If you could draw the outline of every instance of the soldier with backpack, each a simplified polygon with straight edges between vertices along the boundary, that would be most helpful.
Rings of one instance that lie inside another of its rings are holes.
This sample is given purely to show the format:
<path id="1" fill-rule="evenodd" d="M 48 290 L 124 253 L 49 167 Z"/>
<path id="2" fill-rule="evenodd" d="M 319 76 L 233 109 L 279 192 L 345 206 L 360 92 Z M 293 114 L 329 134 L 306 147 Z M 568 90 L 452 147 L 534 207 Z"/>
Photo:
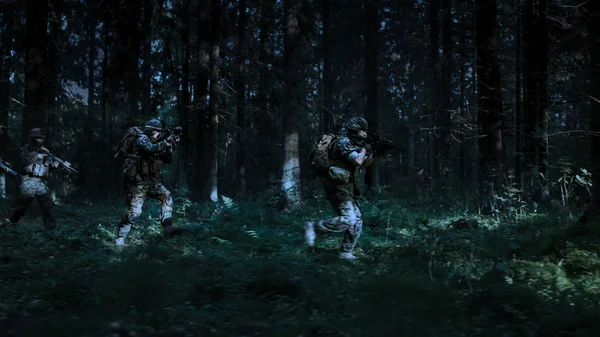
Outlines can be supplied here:
<path id="1" fill-rule="evenodd" d="M 160 138 L 163 126 L 160 120 L 154 119 L 148 121 L 143 130 L 139 127 L 132 127 L 128 129 L 117 149 L 116 157 L 123 155 L 127 156 L 123 165 L 124 183 L 128 213 L 123 216 L 118 226 L 115 244 L 119 246 L 123 246 L 133 224 L 141 215 L 143 203 L 148 196 L 161 202 L 160 220 L 165 237 L 170 237 L 182 233 L 184 229 L 173 226 L 172 217 L 173 200 L 170 191 L 159 181 L 160 171 L 163 163 L 168 164 L 172 162 L 173 148 L 175 141 L 172 135 L 165 139 Z"/>
<path id="2" fill-rule="evenodd" d="M 362 217 L 357 200 L 358 192 L 356 181 L 361 167 L 369 167 L 374 161 L 373 153 L 369 150 L 370 146 L 366 142 L 368 126 L 367 122 L 363 117 L 355 116 L 348 120 L 339 135 L 324 135 L 314 147 L 309 157 L 312 170 L 316 175 L 324 178 L 325 192 L 328 199 L 338 216 L 332 218 L 304 223 L 305 237 L 308 246 L 313 247 L 317 233 L 345 232 L 341 247 L 340 258 L 354 259 L 353 251 L 362 230 Z"/>

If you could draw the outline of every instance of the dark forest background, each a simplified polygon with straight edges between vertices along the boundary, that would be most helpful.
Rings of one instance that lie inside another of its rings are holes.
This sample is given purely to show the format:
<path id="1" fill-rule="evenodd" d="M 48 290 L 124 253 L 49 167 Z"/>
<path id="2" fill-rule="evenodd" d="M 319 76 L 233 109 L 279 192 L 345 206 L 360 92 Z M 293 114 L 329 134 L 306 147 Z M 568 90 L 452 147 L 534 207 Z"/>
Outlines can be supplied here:
<path id="1" fill-rule="evenodd" d="M 458 195 L 484 205 L 491 195 L 513 188 L 526 200 L 539 201 L 550 197 L 566 204 L 565 194 L 588 185 L 596 160 L 594 112 L 598 88 L 598 28 L 593 17 L 599 13 L 593 2 L 563 1 L 335 1 L 194 1 L 125 0 L 119 1 L 5 1 L 2 5 L 2 76 L 0 96 L 0 123 L 3 127 L 0 155 L 12 160 L 29 129 L 42 126 L 49 131 L 49 147 L 81 168 L 77 180 L 57 186 L 62 195 L 94 196 L 107 195 L 120 191 L 120 162 L 113 160 L 112 150 L 129 126 L 141 124 L 154 116 L 185 128 L 184 140 L 178 146 L 176 162 L 165 175 L 177 194 L 197 200 L 217 200 L 217 194 L 238 195 L 281 187 L 288 208 L 295 208 L 313 185 L 306 165 L 307 152 L 322 133 L 336 131 L 347 116 L 365 115 L 374 131 L 398 143 L 405 152 L 386 156 L 365 176 L 368 188 L 388 188 L 401 196 L 425 195 L 441 199 Z"/>
<path id="2" fill-rule="evenodd" d="M 57 171 L 49 181 L 57 202 L 58 235 L 43 231 L 35 209 L 17 226 L 0 229 L 0 336 L 115 336 L 455 336 L 599 336 L 600 228 L 596 220 L 600 209 L 600 1 L 570 0 L 261 0 L 0 0 L 0 156 L 17 167 L 18 151 L 33 126 L 47 130 L 47 148 L 79 169 L 79 175 Z M 357 262 L 338 260 L 340 236 L 318 237 L 316 252 L 306 252 L 300 224 L 333 213 L 308 165 L 308 152 L 323 133 L 337 132 L 347 117 L 362 114 L 369 122 L 371 130 L 401 147 L 378 159 L 361 180 L 361 208 L 366 224 L 356 250 Z M 176 226 L 187 226 L 189 233 L 167 242 L 162 237 L 155 204 L 149 203 L 127 250 L 115 252 L 114 227 L 124 211 L 121 166 L 113 151 L 127 129 L 156 117 L 185 130 L 173 163 L 163 170 L 163 181 L 173 194 Z M 3 212 L 8 210 L 18 182 L 7 174 L 7 200 L 0 200 Z"/>

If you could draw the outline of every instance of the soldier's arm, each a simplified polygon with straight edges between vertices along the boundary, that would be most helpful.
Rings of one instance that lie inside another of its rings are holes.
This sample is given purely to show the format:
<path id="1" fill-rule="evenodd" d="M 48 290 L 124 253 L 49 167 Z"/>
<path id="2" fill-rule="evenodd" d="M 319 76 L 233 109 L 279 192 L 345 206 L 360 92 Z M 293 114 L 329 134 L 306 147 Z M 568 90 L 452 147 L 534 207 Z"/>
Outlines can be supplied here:
<path id="1" fill-rule="evenodd" d="M 46 159 L 45 164 L 51 169 L 55 169 L 60 166 L 60 163 L 58 161 L 53 159 L 54 157 L 49 150 L 45 147 L 41 147 L 38 151 L 38 152 L 43 154 L 43 155 L 47 156 Z"/>
<path id="2" fill-rule="evenodd" d="M 29 150 L 26 145 L 21 148 L 20 156 L 20 160 L 25 172 L 28 173 L 32 173 L 33 165 L 35 158 L 35 152 L 29 151 Z"/>
<path id="3" fill-rule="evenodd" d="M 367 160 L 372 156 L 368 155 L 365 148 L 361 148 L 353 144 L 348 138 L 343 138 L 338 141 L 337 146 L 343 158 L 347 158 L 345 159 L 352 164 L 357 167 L 361 166 L 367 163 Z"/>
<path id="4" fill-rule="evenodd" d="M 153 155 L 158 154 L 167 150 L 169 146 L 166 141 L 162 141 L 157 143 L 153 143 L 148 136 L 144 135 L 138 138 L 134 144 L 135 147 L 138 151 Z"/>
<path id="5" fill-rule="evenodd" d="M 373 163 L 375 158 L 374 153 L 370 144 L 367 144 L 365 148 L 362 149 L 366 151 L 364 157 L 363 157 L 359 166 L 366 168 L 372 165 Z"/>

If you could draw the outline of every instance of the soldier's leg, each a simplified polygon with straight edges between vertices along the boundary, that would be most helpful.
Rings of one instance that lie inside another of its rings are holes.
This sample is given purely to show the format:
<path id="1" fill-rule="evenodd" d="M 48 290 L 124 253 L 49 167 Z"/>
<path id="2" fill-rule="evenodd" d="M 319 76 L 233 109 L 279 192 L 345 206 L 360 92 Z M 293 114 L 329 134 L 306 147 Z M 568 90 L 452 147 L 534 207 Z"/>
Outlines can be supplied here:
<path id="1" fill-rule="evenodd" d="M 41 195 L 37 195 L 37 199 L 42 213 L 43 224 L 46 229 L 52 229 L 56 228 L 56 222 L 53 216 L 53 201 L 50 193 L 46 193 Z"/>
<path id="2" fill-rule="evenodd" d="M 19 221 L 25 214 L 28 207 L 33 200 L 36 195 L 38 191 L 38 187 L 36 182 L 33 178 L 25 177 L 20 183 L 17 197 L 13 203 L 10 212 L 9 218 L 10 222 L 14 224 L 19 222 Z"/>
<path id="3" fill-rule="evenodd" d="M 314 241 L 316 237 L 316 233 L 321 233 L 344 232 L 355 226 L 356 220 L 356 215 L 355 213 L 352 199 L 331 198 L 330 201 L 338 216 L 313 222 L 307 222 L 304 224 L 305 230 L 305 238 L 308 246 L 311 247 L 314 245 Z"/>
<path id="4" fill-rule="evenodd" d="M 357 219 L 353 202 L 350 198 L 350 200 L 333 200 L 332 204 L 338 216 L 327 219 L 320 220 L 315 223 L 315 230 L 320 233 L 337 232 L 342 232 L 346 231 L 351 228 L 355 225 Z"/>
<path id="5" fill-rule="evenodd" d="M 344 237 L 341 245 L 341 249 L 342 253 L 352 253 L 359 237 L 362 231 L 363 221 L 361 212 L 357 201 L 353 201 L 354 210 L 353 210 L 356 217 L 356 222 L 355 220 L 354 226 L 352 226 L 345 231 Z"/>
<path id="6" fill-rule="evenodd" d="M 19 196 L 14 201 L 10 211 L 9 220 L 12 224 L 18 223 L 20 219 L 24 216 L 28 207 L 33 199 L 34 198 L 29 196 L 25 197 Z"/>
<path id="7" fill-rule="evenodd" d="M 138 220 L 141 215 L 144 202 L 148 190 L 148 186 L 143 184 L 135 184 L 126 188 L 126 203 L 129 211 L 122 218 L 117 229 L 117 236 L 115 243 L 120 246 L 125 244 L 125 241 L 132 228 L 132 225 Z"/>
<path id="8" fill-rule="evenodd" d="M 170 192 L 165 186 L 160 183 L 154 183 L 150 188 L 149 192 L 149 196 L 150 196 L 161 202 L 160 221 L 163 228 L 164 236 L 169 237 L 179 234 L 183 232 L 183 228 L 178 228 L 173 226 L 172 214 L 173 206 L 173 200 L 172 196 Z"/>

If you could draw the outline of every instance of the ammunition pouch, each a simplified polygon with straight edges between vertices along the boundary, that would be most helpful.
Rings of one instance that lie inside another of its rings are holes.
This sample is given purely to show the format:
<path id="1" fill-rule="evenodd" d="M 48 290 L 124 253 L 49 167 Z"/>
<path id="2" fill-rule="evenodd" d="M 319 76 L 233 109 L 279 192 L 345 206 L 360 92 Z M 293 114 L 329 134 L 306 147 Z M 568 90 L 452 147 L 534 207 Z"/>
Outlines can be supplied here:
<path id="1" fill-rule="evenodd" d="M 345 184 L 349 182 L 351 177 L 351 172 L 346 169 L 339 167 L 335 166 L 331 166 L 329 169 L 328 173 L 328 177 L 330 181 L 336 184 Z"/>
<path id="2" fill-rule="evenodd" d="M 32 164 L 31 175 L 34 177 L 40 178 L 44 178 L 47 177 L 48 173 L 48 168 L 46 165 L 37 163 L 33 163 L 35 164 Z"/>
<path id="3" fill-rule="evenodd" d="M 125 160 L 123 166 L 123 173 L 126 178 L 133 178 L 139 173 L 138 170 L 140 159 L 138 156 L 129 155 Z"/>

